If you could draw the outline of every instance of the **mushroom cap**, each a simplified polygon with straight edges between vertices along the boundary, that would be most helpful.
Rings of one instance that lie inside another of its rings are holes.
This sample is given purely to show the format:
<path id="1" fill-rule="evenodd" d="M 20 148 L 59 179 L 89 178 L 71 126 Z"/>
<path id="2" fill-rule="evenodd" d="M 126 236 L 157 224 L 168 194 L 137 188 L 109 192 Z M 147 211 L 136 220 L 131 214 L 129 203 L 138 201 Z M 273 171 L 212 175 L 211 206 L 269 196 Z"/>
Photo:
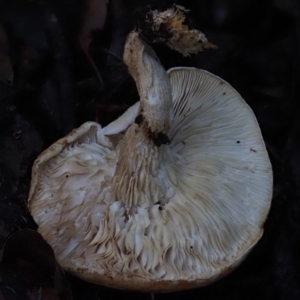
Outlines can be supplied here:
<path id="1" fill-rule="evenodd" d="M 146 199 L 151 198 L 153 204 L 149 206 L 149 201 L 135 207 L 135 211 L 130 213 L 113 192 L 113 178 L 117 165 L 122 159 L 130 160 L 135 158 L 128 151 L 128 157 L 119 157 L 119 144 L 111 143 L 109 133 L 116 134 L 133 122 L 127 131 L 137 125 L 132 121 L 138 112 L 137 105 L 126 116 L 123 127 L 121 118 L 116 131 L 111 124 L 108 130 L 93 122 L 86 123 L 44 151 L 34 163 L 29 201 L 29 209 L 39 227 L 39 231 L 54 250 L 58 261 L 64 269 L 85 280 L 115 288 L 157 292 L 168 292 L 203 286 L 222 277 L 239 265 L 263 234 L 263 226 L 269 211 L 272 195 L 272 169 L 257 121 L 252 111 L 242 98 L 230 85 L 220 78 L 205 71 L 192 68 L 176 68 L 168 71 L 172 88 L 174 108 L 174 117 L 168 133 L 171 143 L 148 151 L 156 159 L 144 162 L 148 167 L 148 173 L 139 173 L 143 178 L 136 182 L 133 174 L 129 185 L 123 187 L 121 197 L 129 197 L 133 194 Z M 145 167 L 141 163 L 137 168 Z"/>

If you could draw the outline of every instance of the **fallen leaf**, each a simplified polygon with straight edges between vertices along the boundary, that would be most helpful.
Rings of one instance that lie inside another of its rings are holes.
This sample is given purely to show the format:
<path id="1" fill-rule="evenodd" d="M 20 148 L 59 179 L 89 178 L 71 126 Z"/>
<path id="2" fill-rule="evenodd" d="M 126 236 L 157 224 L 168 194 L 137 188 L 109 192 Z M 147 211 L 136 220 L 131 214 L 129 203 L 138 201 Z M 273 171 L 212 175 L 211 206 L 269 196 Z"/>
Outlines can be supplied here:
<path id="1" fill-rule="evenodd" d="M 82 40 L 89 39 L 90 39 L 90 37 L 91 31 L 95 30 L 99 30 L 103 29 L 105 24 L 107 12 L 107 5 L 106 0 L 86 0 L 86 9 L 84 15 L 84 19 L 83 26 L 81 30 L 80 36 Z"/>
<path id="2" fill-rule="evenodd" d="M 85 9 L 83 25 L 79 36 L 79 40 L 81 47 L 83 50 L 91 67 L 94 71 L 97 78 L 101 85 L 103 84 L 102 78 L 92 57 L 89 51 L 89 47 L 92 40 L 91 35 L 92 30 L 102 30 L 105 24 L 107 12 L 107 0 L 86 0 L 86 9 Z"/>
<path id="3" fill-rule="evenodd" d="M 13 71 L 11 62 L 9 56 L 9 47 L 7 37 L 5 32 L 1 24 L 0 25 L 0 81 L 1 81 L 10 85 L 12 85 L 13 81 Z"/>

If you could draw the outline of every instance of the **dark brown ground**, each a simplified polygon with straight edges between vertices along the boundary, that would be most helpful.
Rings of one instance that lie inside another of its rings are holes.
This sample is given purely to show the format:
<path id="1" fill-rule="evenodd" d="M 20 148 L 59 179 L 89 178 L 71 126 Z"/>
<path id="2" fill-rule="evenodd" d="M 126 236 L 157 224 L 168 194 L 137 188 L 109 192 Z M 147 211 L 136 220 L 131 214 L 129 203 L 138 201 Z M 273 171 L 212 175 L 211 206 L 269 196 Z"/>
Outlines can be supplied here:
<path id="1" fill-rule="evenodd" d="M 0 250 L 9 235 L 19 229 L 36 227 L 26 208 L 26 204 L 30 181 L 30 172 L 33 161 L 41 151 L 75 127 L 88 120 L 98 120 L 103 126 L 112 120 L 138 99 L 134 83 L 120 60 L 114 57 L 121 57 L 126 36 L 138 21 L 142 24 L 143 17 L 148 8 L 168 8 L 173 1 L 113 0 L 109 2 L 105 28 L 95 31 L 90 46 L 89 59 L 78 43 L 80 32 L 89 31 L 85 21 L 94 17 L 89 13 L 83 14 L 85 6 L 96 0 L 0 0 Z M 213 44 L 218 44 L 218 50 L 204 52 L 189 58 L 184 58 L 161 45 L 155 45 L 156 53 L 166 68 L 183 65 L 202 68 L 222 77 L 238 90 L 254 111 L 258 119 L 274 169 L 274 197 L 264 236 L 244 263 L 231 275 L 211 286 L 181 293 L 154 295 L 155 299 L 256 300 L 300 300 L 300 198 L 300 141 L 299 108 L 300 84 L 300 5 L 297 0 L 185 0 L 176 3 L 191 9 L 188 20 L 192 27 L 201 29 Z M 151 299 L 151 295 L 119 291 L 99 287 L 68 277 L 74 299 L 82 300 L 111 299 Z M 38 299 L 32 291 L 38 284 L 29 284 L 26 296 L 15 281 L 9 284 L 2 279 L 0 283 L 0 299 Z M 60 299 L 45 292 L 41 299 Z M 102 19 L 105 14 L 100 9 L 99 14 Z"/>

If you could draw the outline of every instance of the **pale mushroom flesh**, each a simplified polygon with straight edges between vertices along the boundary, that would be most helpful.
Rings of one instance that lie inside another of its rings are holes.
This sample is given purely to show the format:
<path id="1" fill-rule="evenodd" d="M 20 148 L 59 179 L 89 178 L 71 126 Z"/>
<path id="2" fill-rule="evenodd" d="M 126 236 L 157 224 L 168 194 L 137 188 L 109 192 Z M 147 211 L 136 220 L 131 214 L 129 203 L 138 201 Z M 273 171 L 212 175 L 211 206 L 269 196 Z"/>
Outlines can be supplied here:
<path id="1" fill-rule="evenodd" d="M 272 195 L 272 169 L 256 118 L 250 108 L 236 91 L 225 81 L 205 71 L 192 68 L 174 68 L 165 73 L 156 58 L 151 61 L 153 53 L 145 49 L 146 45 L 139 40 L 142 64 L 138 67 L 149 69 L 146 59 L 150 60 L 154 78 L 158 73 L 162 87 L 151 90 L 154 80 L 138 83 L 141 72 L 132 75 L 136 81 L 142 102 L 134 106 L 118 120 L 104 128 L 93 122 L 86 123 L 47 149 L 39 156 L 34 165 L 29 200 L 29 209 L 39 227 L 39 231 L 53 248 L 58 261 L 64 269 L 88 281 L 116 288 L 156 292 L 168 292 L 206 285 L 225 275 L 237 266 L 261 237 L 264 223 L 269 211 Z M 165 106 L 158 117 L 168 119 L 160 123 L 151 115 L 151 109 L 158 109 L 147 102 L 150 94 L 155 107 L 164 84 L 166 88 L 162 97 Z M 146 133 L 150 131 L 156 136 L 162 134 L 167 138 L 158 144 Z M 111 135 L 125 133 L 117 142 L 112 142 Z M 150 88 L 144 89 L 148 83 Z"/>

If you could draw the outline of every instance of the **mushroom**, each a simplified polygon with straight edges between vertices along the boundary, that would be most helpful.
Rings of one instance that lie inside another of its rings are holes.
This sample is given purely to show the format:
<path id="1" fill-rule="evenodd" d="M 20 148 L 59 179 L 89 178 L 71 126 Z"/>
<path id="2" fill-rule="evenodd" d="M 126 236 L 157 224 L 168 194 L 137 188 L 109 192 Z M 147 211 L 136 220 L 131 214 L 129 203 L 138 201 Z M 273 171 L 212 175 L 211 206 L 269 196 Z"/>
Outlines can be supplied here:
<path id="1" fill-rule="evenodd" d="M 263 234 L 263 226 L 269 211 L 272 195 L 272 169 L 259 127 L 252 111 L 242 98 L 230 85 L 220 78 L 205 71 L 193 68 L 175 68 L 166 72 L 150 47 L 140 39 L 137 32 L 131 32 L 127 39 L 124 54 L 124 60 L 137 86 L 141 100 L 115 121 L 103 128 L 95 122 L 87 122 L 45 150 L 34 162 L 29 200 L 29 208 L 41 234 L 53 248 L 58 261 L 65 270 L 85 280 L 110 287 L 153 292 L 168 292 L 203 286 L 221 278 L 239 265 Z"/>

